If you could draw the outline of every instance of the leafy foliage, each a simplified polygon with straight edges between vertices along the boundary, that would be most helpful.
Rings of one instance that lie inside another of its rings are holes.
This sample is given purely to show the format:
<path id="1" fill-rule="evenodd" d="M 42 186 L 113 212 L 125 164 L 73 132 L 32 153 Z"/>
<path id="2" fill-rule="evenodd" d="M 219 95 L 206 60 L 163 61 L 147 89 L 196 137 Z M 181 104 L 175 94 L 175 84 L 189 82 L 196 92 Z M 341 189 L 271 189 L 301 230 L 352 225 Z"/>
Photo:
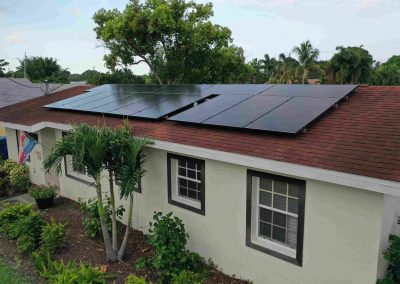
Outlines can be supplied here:
<path id="1" fill-rule="evenodd" d="M 44 185 L 40 185 L 42 186 L 32 187 L 29 192 L 31 196 L 35 199 L 41 199 L 50 198 L 54 198 L 56 195 L 56 191 L 57 187 L 53 186 Z"/>
<path id="2" fill-rule="evenodd" d="M 11 160 L 5 160 L 0 162 L 0 180 L 1 178 L 0 184 L 3 184 L 3 186 L 7 186 L 2 190 L 5 191 L 1 194 L 5 195 L 7 192 L 8 196 L 17 192 L 27 192 L 29 188 L 30 184 L 29 175 L 29 170 L 27 166 L 18 163 Z"/>
<path id="3" fill-rule="evenodd" d="M 146 280 L 144 278 L 136 276 L 137 275 L 131 274 L 127 277 L 127 278 L 124 284 L 147 284 Z"/>
<path id="4" fill-rule="evenodd" d="M 103 73 L 96 71 L 90 70 L 86 71 L 82 74 L 82 78 L 89 84 L 97 85 L 110 84 L 144 84 L 145 82 L 144 77 L 133 74 L 131 70 L 126 68 L 119 70 L 115 70 L 112 72 Z"/>
<path id="5" fill-rule="evenodd" d="M 0 59 L 0 77 L 4 77 L 5 76 L 5 72 L 4 72 L 6 68 L 6 66 L 7 66 L 10 64 L 3 59 Z"/>
<path id="6" fill-rule="evenodd" d="M 384 253 L 384 257 L 389 263 L 388 269 L 387 270 L 387 275 L 384 279 L 378 280 L 377 284 L 393 284 L 400 283 L 400 237 L 395 235 L 390 235 L 389 238 L 389 242 L 390 242 L 389 246 L 385 252 Z"/>
<path id="7" fill-rule="evenodd" d="M 168 0 L 146 1 L 130 0 L 124 11 L 101 9 L 95 13 L 94 18 L 96 35 L 111 52 L 105 56 L 106 65 L 113 70 L 118 66 L 127 66 L 143 63 L 149 66 L 152 74 L 160 84 L 218 82 L 227 78 L 236 80 L 238 75 L 245 64 L 242 49 L 232 45 L 231 32 L 228 28 L 213 24 L 210 20 L 213 14 L 211 3 L 199 4 L 192 1 Z"/>
<path id="8" fill-rule="evenodd" d="M 207 274 L 207 268 L 202 258 L 198 254 L 189 252 L 186 248 L 186 245 L 189 237 L 185 230 L 184 225 L 181 219 L 175 216 L 172 216 L 171 212 L 165 215 L 160 212 L 155 212 L 153 216 L 154 223 L 150 223 L 149 235 L 148 242 L 155 247 L 155 255 L 151 260 L 149 264 L 153 266 L 156 270 L 160 271 L 162 277 L 167 283 L 176 277 L 183 271 L 186 270 Z M 184 274 L 180 277 L 186 277 Z"/>
<path id="9" fill-rule="evenodd" d="M 202 274 L 186 270 L 183 270 L 173 279 L 172 284 L 201 284 L 203 281 L 205 277 L 204 273 Z"/>
<path id="10" fill-rule="evenodd" d="M 65 240 L 66 232 L 65 224 L 56 223 L 53 219 L 52 219 L 50 223 L 48 223 L 44 226 L 40 237 L 41 241 L 41 250 L 43 250 L 51 254 L 51 255 L 57 252 L 59 252 L 64 245 Z"/>
<path id="11" fill-rule="evenodd" d="M 34 56 L 19 61 L 21 65 L 17 67 L 16 77 L 23 77 L 24 67 L 25 66 L 27 75 L 29 79 L 33 82 L 41 82 L 48 81 L 54 83 L 69 83 L 69 78 L 70 72 L 66 69 L 64 69 L 58 64 L 56 59 L 49 57 L 44 57 Z"/>
<path id="12" fill-rule="evenodd" d="M 37 253 L 33 255 L 35 265 L 36 265 L 39 275 L 43 278 L 49 283 L 78 284 L 106 284 L 109 279 L 112 278 L 112 275 L 102 272 L 98 269 L 89 264 L 87 265 L 81 262 L 78 267 L 74 262 L 69 262 L 66 264 L 64 264 L 63 260 L 59 261 L 53 261 L 48 253 L 46 257 L 44 254 Z"/>
<path id="13" fill-rule="evenodd" d="M 374 69 L 372 74 L 370 83 L 377 85 L 400 85 L 400 56 L 392 56 L 392 57 L 388 59 L 388 61 L 382 64 L 380 64 Z"/>
<path id="14" fill-rule="evenodd" d="M 101 233 L 101 227 L 99 219 L 99 216 L 96 199 L 92 198 L 86 202 L 82 200 L 79 201 L 81 210 L 84 216 L 82 224 L 85 228 L 86 234 L 88 237 L 93 238 L 98 237 Z M 111 217 L 110 219 L 111 211 L 111 202 L 109 197 L 104 202 L 105 206 L 104 207 L 106 214 L 106 219 L 107 227 L 110 232 L 111 229 Z M 116 210 L 117 218 L 121 220 L 125 209 L 121 204 Z"/>

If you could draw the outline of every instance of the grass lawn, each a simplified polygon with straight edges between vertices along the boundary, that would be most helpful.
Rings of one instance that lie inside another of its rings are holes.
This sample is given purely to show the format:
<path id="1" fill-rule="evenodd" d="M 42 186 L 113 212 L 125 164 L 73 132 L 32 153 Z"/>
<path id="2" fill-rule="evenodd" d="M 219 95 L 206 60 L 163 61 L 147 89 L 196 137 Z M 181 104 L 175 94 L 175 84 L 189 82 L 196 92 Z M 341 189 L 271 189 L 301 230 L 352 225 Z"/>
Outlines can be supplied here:
<path id="1" fill-rule="evenodd" d="M 20 276 L 15 269 L 11 268 L 4 260 L 4 259 L 0 257 L 0 283 L 3 284 L 24 284 L 33 283 L 24 277 Z"/>

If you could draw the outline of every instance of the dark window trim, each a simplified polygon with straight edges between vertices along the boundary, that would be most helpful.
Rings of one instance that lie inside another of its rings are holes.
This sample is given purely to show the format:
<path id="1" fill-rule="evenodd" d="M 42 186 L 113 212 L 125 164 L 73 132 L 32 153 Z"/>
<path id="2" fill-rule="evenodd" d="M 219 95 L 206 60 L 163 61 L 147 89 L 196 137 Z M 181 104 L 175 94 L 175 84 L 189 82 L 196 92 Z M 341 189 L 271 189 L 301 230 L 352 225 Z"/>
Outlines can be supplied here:
<path id="1" fill-rule="evenodd" d="M 304 230 L 304 221 L 305 199 L 305 192 L 306 182 L 304 181 L 287 177 L 270 174 L 265 173 L 251 170 L 247 170 L 247 184 L 246 207 L 246 246 L 253 248 L 299 266 L 302 266 L 303 254 Z M 270 178 L 276 180 L 298 184 L 299 186 L 299 199 L 298 222 L 297 241 L 296 254 L 296 258 L 292 258 L 288 256 L 275 251 L 256 244 L 251 241 L 251 226 L 252 222 L 251 218 L 252 214 L 252 176 Z"/>
<path id="2" fill-rule="evenodd" d="M 85 184 L 88 185 L 92 185 L 93 183 L 75 176 L 68 173 L 66 157 L 64 157 L 64 164 L 65 172 L 65 176 L 72 179 Z M 62 133 L 62 137 L 63 137 L 69 133 L 63 132 Z"/>
<path id="3" fill-rule="evenodd" d="M 174 205 L 191 211 L 202 215 L 205 215 L 205 161 L 203 160 L 197 159 L 190 157 L 178 155 L 177 154 L 167 153 L 167 164 L 168 186 L 168 203 L 172 204 Z M 172 195 L 171 193 L 172 189 L 171 170 L 171 159 L 183 159 L 200 163 L 202 175 L 201 176 L 201 188 L 202 194 L 200 202 L 201 204 L 201 208 L 195 208 L 189 205 L 185 204 L 182 203 L 172 199 Z"/>

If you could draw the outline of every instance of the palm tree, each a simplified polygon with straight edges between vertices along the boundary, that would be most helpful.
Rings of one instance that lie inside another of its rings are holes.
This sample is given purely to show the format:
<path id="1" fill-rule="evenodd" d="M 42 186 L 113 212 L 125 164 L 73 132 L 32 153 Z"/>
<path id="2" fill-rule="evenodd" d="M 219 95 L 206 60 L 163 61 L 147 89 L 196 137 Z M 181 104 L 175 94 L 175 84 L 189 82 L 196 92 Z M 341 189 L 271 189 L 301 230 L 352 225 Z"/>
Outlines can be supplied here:
<path id="1" fill-rule="evenodd" d="M 291 51 L 297 55 L 301 70 L 302 76 L 302 84 L 304 84 L 306 79 L 307 79 L 309 70 L 315 63 L 318 58 L 319 54 L 319 50 L 313 47 L 309 40 L 308 40 L 295 47 Z"/>
<path id="2" fill-rule="evenodd" d="M 46 173 L 48 173 L 53 169 L 55 169 L 57 174 L 61 174 L 61 169 L 62 159 L 69 154 L 73 156 L 75 165 L 78 171 L 86 169 L 88 173 L 94 180 L 97 196 L 97 205 L 99 214 L 102 233 L 106 251 L 106 257 L 107 261 L 113 262 L 117 261 L 117 252 L 113 249 L 106 223 L 106 213 L 104 209 L 101 182 L 101 176 L 102 172 L 105 168 L 104 163 L 107 153 L 107 141 L 105 138 L 104 131 L 101 129 L 83 124 L 73 126 L 73 127 L 71 132 L 61 140 L 57 142 L 42 164 Z"/>
<path id="3" fill-rule="evenodd" d="M 128 217 L 128 221 L 122 243 L 118 253 L 118 259 L 122 260 L 125 253 L 128 241 L 129 233 L 132 227 L 132 219 L 133 205 L 134 189 L 139 183 L 142 177 L 146 172 L 144 168 L 145 158 L 143 152 L 143 148 L 148 145 L 153 143 L 152 139 L 135 137 L 131 133 L 130 128 L 126 120 L 123 136 L 126 138 L 122 146 L 123 159 L 121 164 L 116 171 L 118 179 L 120 183 L 120 198 L 129 199 Z"/>

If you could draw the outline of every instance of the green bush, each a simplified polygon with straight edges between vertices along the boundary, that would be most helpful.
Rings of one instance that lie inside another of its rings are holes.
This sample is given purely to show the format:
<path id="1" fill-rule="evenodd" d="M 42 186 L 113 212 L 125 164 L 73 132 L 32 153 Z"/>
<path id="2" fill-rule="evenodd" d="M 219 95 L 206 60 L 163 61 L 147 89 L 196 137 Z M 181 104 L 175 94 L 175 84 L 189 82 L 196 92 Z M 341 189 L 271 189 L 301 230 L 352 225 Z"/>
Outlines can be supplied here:
<path id="1" fill-rule="evenodd" d="M 384 277 L 386 278 L 377 281 L 377 284 L 397 284 L 393 279 L 393 277 L 389 276 Z"/>
<path id="2" fill-rule="evenodd" d="M 86 202 L 79 200 L 81 210 L 83 214 L 83 221 L 82 223 L 85 228 L 86 235 L 91 238 L 97 237 L 101 235 L 101 227 L 98 210 L 97 206 L 97 202 L 95 198 L 91 198 Z M 106 212 L 107 216 L 106 222 L 109 231 L 111 231 L 112 224 L 111 223 L 111 202 L 110 198 L 106 198 L 104 208 Z M 116 210 L 117 219 L 121 220 L 125 210 L 121 204 Z"/>
<path id="3" fill-rule="evenodd" d="M 38 212 L 32 210 L 32 206 L 25 204 L 17 204 L 13 205 L 6 205 L 4 209 L 0 213 L 0 231 L 8 238 L 17 240 L 17 251 L 23 253 L 30 253 L 38 247 L 41 232 L 44 225 L 44 220 Z"/>
<path id="4" fill-rule="evenodd" d="M 41 235 L 41 249 L 51 254 L 53 254 L 60 251 L 61 249 L 64 245 L 66 233 L 65 224 L 56 223 L 52 218 L 51 222 L 46 224 L 43 228 Z"/>
<path id="5" fill-rule="evenodd" d="M 127 277 L 127 278 L 125 282 L 123 283 L 126 284 L 148 284 L 144 278 L 136 276 L 137 275 L 131 274 Z"/>
<path id="6" fill-rule="evenodd" d="M 164 282 L 169 282 L 180 274 L 183 270 L 191 270 L 195 272 L 207 273 L 207 268 L 202 258 L 198 254 L 189 252 L 186 248 L 187 241 L 189 236 L 185 231 L 184 225 L 181 219 L 175 216 L 173 217 L 171 212 L 163 216 L 161 212 L 155 212 L 153 218 L 154 222 L 150 223 L 149 236 L 148 240 L 149 244 L 155 247 L 155 255 L 148 263 L 161 273 Z"/>
<path id="7" fill-rule="evenodd" d="M 69 284 L 106 284 L 109 279 L 112 278 L 112 275 L 102 272 L 98 269 L 89 264 L 89 266 L 81 262 L 79 266 L 73 262 L 69 262 L 65 265 L 63 261 L 53 261 L 48 253 L 47 256 L 38 253 L 34 253 L 33 256 L 34 263 L 38 271 L 38 274 L 43 278 L 50 284 L 62 283 Z"/>
<path id="8" fill-rule="evenodd" d="M 8 196 L 13 194 L 10 184 L 9 176 L 5 171 L 1 170 L 0 171 L 0 197 L 3 197 Z"/>
<path id="9" fill-rule="evenodd" d="M 384 257 L 389 263 L 387 274 L 389 277 L 393 279 L 395 283 L 400 283 L 400 237 L 395 235 L 390 235 L 389 240 L 390 244 L 388 248 L 384 253 Z"/>
<path id="10" fill-rule="evenodd" d="M 29 188 L 30 184 L 29 175 L 29 170 L 27 166 L 18 163 L 11 160 L 5 160 L 0 163 L 0 172 L 5 173 L 8 178 L 9 185 L 10 189 L 9 188 L 9 193 L 22 192 L 27 192 Z"/>
<path id="11" fill-rule="evenodd" d="M 42 186 L 32 187 L 29 192 L 31 196 L 35 199 L 40 199 L 53 198 L 57 195 L 56 194 L 57 187 L 53 186 L 41 185 Z"/>
<path id="12" fill-rule="evenodd" d="M 174 278 L 172 282 L 174 284 L 201 284 L 203 281 L 205 277 L 205 275 L 197 273 L 188 270 L 184 270 L 180 272 L 179 275 Z"/>
<path id="13" fill-rule="evenodd" d="M 17 249 L 18 253 L 25 254 L 30 254 L 36 250 L 37 248 L 37 242 L 33 236 L 24 234 L 26 235 L 21 235 L 17 240 L 16 246 L 17 244 Z"/>

